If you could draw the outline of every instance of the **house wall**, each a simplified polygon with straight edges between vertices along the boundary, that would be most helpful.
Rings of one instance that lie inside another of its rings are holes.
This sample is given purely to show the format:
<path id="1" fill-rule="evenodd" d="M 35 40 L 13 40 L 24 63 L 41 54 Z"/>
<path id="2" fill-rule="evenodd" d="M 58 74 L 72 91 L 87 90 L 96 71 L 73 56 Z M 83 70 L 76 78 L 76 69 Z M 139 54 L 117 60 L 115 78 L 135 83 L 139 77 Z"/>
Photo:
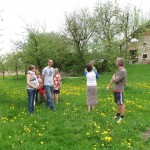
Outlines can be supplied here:
<path id="1" fill-rule="evenodd" d="M 138 63 L 143 64 L 145 64 L 150 63 L 150 31 L 149 33 L 145 33 L 141 39 L 139 39 L 138 48 Z M 147 58 L 142 58 L 145 56 L 146 57 L 147 55 Z"/>

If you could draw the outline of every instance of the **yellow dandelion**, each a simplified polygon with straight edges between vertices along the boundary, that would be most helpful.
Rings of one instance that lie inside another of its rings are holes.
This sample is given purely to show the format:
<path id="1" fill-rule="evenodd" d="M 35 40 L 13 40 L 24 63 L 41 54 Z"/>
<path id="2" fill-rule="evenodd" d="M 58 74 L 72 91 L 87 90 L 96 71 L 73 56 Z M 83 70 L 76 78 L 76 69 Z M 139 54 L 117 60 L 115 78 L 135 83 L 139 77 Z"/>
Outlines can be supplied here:
<path id="1" fill-rule="evenodd" d="M 39 143 L 43 145 L 45 143 L 42 141 Z"/>
<path id="2" fill-rule="evenodd" d="M 109 142 L 113 139 L 110 137 L 105 137 L 105 140 Z"/>
<path id="3" fill-rule="evenodd" d="M 105 131 L 101 133 L 103 134 L 101 135 L 105 135 L 109 132 Z"/>
<path id="4" fill-rule="evenodd" d="M 39 133 L 38 136 L 42 137 L 41 136 L 43 135 Z"/>

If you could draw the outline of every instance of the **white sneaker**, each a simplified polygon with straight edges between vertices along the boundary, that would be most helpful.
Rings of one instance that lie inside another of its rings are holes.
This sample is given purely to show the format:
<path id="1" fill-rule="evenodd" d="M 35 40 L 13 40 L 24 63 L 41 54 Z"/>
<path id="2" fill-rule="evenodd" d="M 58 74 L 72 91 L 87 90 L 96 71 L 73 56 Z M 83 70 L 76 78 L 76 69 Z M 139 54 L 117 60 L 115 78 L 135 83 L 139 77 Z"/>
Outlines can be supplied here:
<path id="1" fill-rule="evenodd" d="M 118 124 L 122 122 L 123 120 L 123 118 L 120 118 L 117 122 Z"/>

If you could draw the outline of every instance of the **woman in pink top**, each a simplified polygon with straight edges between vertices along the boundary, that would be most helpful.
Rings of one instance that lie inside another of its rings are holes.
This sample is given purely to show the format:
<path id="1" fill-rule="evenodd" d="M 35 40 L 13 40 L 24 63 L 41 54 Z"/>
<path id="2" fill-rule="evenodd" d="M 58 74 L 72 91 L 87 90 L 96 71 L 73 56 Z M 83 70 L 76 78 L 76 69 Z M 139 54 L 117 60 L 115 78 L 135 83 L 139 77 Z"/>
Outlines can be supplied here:
<path id="1" fill-rule="evenodd" d="M 58 100 L 60 91 L 61 83 L 61 76 L 58 70 L 58 68 L 55 68 L 55 73 L 53 77 L 54 85 L 53 89 L 54 88 L 53 94 L 54 92 L 54 99 L 56 103 L 57 104 L 58 104 Z"/>

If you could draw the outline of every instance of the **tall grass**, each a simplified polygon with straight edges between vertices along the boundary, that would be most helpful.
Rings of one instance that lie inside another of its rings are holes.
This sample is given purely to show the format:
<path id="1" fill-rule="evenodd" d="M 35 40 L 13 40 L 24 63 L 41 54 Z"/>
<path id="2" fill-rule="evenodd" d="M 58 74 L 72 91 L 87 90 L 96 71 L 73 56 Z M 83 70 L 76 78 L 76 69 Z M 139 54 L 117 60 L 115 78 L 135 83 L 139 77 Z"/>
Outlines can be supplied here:
<path id="1" fill-rule="evenodd" d="M 144 132 L 150 125 L 150 74 L 150 65 L 133 65 L 127 67 L 127 82 L 125 90 L 126 111 L 125 122 L 121 124 L 117 124 L 114 119 L 114 117 L 116 110 L 116 105 L 114 104 L 112 91 L 106 92 L 105 89 L 112 75 L 111 73 L 100 74 L 100 79 L 98 79 L 98 99 L 99 103 L 96 107 L 96 111 L 87 113 L 85 91 L 86 79 L 82 77 L 75 79 L 64 79 L 58 106 L 56 104 L 57 111 L 53 112 L 46 108 L 44 104 L 35 106 L 35 111 L 33 116 L 29 116 L 27 108 L 27 98 L 25 77 L 22 76 L 18 82 L 12 77 L 7 77 L 4 81 L 1 77 L 0 80 L 0 150 L 52 150 L 104 150 L 108 149 L 113 150 L 126 150 L 130 149 L 135 150 L 150 150 L 150 139 L 144 141 L 141 136 L 141 132 Z"/>

